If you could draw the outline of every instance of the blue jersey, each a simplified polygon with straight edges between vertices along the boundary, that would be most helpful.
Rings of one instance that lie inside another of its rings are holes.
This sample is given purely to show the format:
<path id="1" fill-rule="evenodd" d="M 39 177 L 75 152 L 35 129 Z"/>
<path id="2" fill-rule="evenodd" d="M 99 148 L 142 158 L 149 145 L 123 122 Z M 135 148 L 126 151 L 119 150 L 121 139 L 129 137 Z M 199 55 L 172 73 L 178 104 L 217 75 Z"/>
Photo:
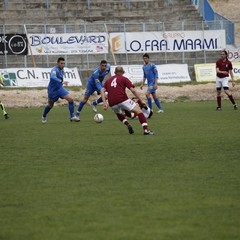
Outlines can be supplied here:
<path id="1" fill-rule="evenodd" d="M 60 69 L 58 68 L 60 67 L 56 66 L 51 70 L 50 77 L 50 81 L 48 87 L 48 96 L 50 103 L 55 102 L 59 99 L 57 98 L 62 98 L 70 93 L 63 87 L 62 81 L 63 83 L 64 71 Z"/>
<path id="2" fill-rule="evenodd" d="M 86 85 L 91 86 L 92 89 L 96 89 L 93 91 L 97 91 L 100 92 L 102 87 L 102 83 L 106 75 L 109 74 L 110 70 L 110 64 L 107 64 L 106 69 L 102 72 L 101 73 L 100 66 L 96 68 L 88 79 L 88 84 Z"/>
<path id="3" fill-rule="evenodd" d="M 61 87 L 62 89 L 62 84 L 64 75 L 64 71 L 59 69 L 59 68 L 60 67 L 56 66 L 51 70 L 50 77 L 50 81 L 48 87 L 49 94 L 50 93 L 55 92 L 59 90 Z"/>
<path id="4" fill-rule="evenodd" d="M 148 86 L 156 84 L 155 83 L 155 79 L 158 78 L 158 73 L 157 68 L 155 64 L 150 62 L 150 63 L 144 65 L 143 68 L 144 78 L 148 79 L 147 80 Z"/>

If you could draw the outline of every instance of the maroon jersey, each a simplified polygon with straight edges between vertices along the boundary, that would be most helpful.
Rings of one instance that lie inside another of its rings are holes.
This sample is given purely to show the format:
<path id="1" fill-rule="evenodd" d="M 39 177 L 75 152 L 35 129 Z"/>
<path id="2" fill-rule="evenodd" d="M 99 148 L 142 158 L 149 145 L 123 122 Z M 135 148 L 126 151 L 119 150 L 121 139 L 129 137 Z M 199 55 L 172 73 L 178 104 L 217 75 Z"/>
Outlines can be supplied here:
<path id="1" fill-rule="evenodd" d="M 233 69 L 232 64 L 227 58 L 224 62 L 222 59 L 219 59 L 216 63 L 216 68 L 219 68 L 220 71 L 227 71 L 229 74 L 229 71 Z M 230 74 L 226 75 L 221 73 L 217 73 L 217 76 L 220 78 L 228 77 L 229 75 Z"/>
<path id="2" fill-rule="evenodd" d="M 111 107 L 124 101 L 128 99 L 128 97 L 125 91 L 127 87 L 129 90 L 132 86 L 134 89 L 134 86 L 131 81 L 127 78 L 121 75 L 115 75 L 110 78 L 104 83 L 104 87 L 108 93 L 108 98 L 109 106 Z"/>

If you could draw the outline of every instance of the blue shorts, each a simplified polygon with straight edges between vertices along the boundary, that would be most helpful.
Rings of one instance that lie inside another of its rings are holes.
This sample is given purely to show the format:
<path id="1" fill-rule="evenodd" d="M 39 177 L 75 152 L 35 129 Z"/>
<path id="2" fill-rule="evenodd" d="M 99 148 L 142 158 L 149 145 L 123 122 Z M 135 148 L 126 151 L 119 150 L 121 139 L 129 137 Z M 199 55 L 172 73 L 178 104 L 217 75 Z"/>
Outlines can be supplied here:
<path id="1" fill-rule="evenodd" d="M 49 103 L 53 103 L 57 101 L 60 98 L 65 98 L 63 97 L 69 94 L 69 92 L 63 87 L 62 87 L 58 90 L 53 92 L 49 91 L 48 94 L 48 99 Z"/>
<path id="2" fill-rule="evenodd" d="M 96 90 L 99 95 L 100 93 L 100 92 L 97 87 L 92 85 L 93 84 L 87 83 L 86 90 L 84 95 L 88 97 L 92 95 Z"/>
<path id="3" fill-rule="evenodd" d="M 154 88 L 154 85 L 148 85 L 148 90 L 147 91 L 153 94 L 157 92 L 156 91 Z"/>

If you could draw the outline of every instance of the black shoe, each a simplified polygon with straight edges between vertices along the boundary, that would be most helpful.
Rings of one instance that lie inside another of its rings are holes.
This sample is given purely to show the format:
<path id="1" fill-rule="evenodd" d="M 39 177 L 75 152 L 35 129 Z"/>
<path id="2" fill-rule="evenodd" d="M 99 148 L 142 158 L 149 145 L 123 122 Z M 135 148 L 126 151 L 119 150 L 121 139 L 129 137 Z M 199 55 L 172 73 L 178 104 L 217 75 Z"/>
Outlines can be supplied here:
<path id="1" fill-rule="evenodd" d="M 5 114 L 4 115 L 5 119 L 8 119 L 9 117 L 7 113 Z"/>
<path id="2" fill-rule="evenodd" d="M 233 105 L 234 109 L 235 110 L 239 109 L 238 108 L 237 104 L 235 104 Z"/>
<path id="3" fill-rule="evenodd" d="M 217 111 L 221 111 L 222 109 L 219 107 L 216 108 Z"/>
<path id="4" fill-rule="evenodd" d="M 129 134 L 133 134 L 134 132 L 134 131 L 131 125 L 126 126 L 128 127 Z"/>
<path id="5" fill-rule="evenodd" d="M 144 135 L 154 135 L 156 134 L 152 131 L 151 130 L 147 131 L 144 131 Z"/>

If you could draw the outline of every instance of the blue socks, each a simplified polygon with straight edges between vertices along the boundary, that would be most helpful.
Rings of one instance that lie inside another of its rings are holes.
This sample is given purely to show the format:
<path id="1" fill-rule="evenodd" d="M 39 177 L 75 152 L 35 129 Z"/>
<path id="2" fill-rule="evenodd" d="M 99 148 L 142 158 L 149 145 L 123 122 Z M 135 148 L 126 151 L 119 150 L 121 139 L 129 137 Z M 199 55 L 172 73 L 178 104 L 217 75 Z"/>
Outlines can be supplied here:
<path id="1" fill-rule="evenodd" d="M 71 119 L 74 115 L 74 101 L 71 102 L 69 102 L 68 109 L 69 107 L 70 117 Z"/>
<path id="2" fill-rule="evenodd" d="M 147 98 L 149 108 L 152 110 L 152 99 L 151 98 Z"/>
<path id="3" fill-rule="evenodd" d="M 77 116 L 79 116 L 80 113 L 85 104 L 85 102 L 81 101 L 79 104 L 78 109 L 76 115 Z"/>
<path id="4" fill-rule="evenodd" d="M 102 102 L 103 102 L 102 97 L 98 98 L 97 100 L 93 101 L 93 105 L 95 106 Z"/>
<path id="5" fill-rule="evenodd" d="M 162 110 L 162 107 L 160 102 L 159 99 L 156 98 L 155 100 L 155 104 L 156 104 L 159 110 Z"/>
<path id="6" fill-rule="evenodd" d="M 46 105 L 42 116 L 45 117 L 46 117 L 46 116 L 51 109 L 48 105 Z"/>

